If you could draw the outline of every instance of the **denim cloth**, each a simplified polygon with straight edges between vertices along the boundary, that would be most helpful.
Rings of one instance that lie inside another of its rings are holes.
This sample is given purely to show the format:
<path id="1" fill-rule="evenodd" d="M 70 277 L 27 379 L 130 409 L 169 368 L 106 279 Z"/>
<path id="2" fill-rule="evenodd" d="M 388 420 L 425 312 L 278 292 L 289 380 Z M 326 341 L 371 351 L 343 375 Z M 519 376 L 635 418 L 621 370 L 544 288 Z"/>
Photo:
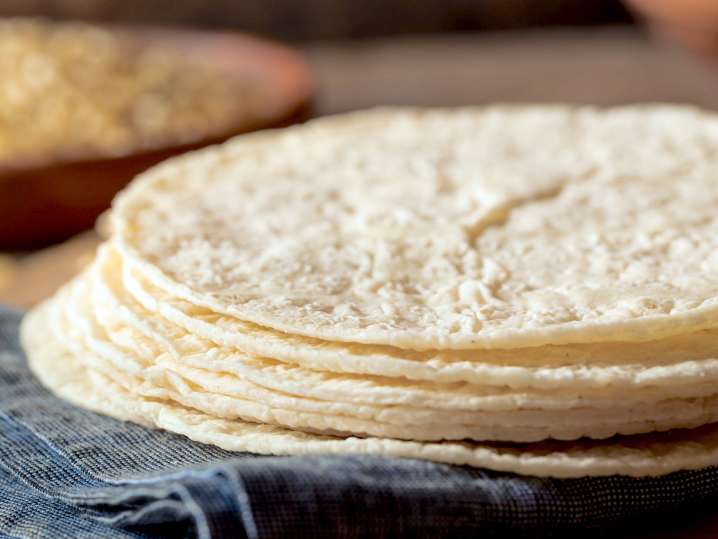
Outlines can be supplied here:
<path id="1" fill-rule="evenodd" d="M 539 538 L 590 531 L 654 520 L 646 517 L 668 509 L 673 516 L 687 508 L 718 502 L 718 469 L 680 472 L 659 478 L 608 477 L 562 480 L 525 477 L 415 460 L 364 456 L 266 457 L 228 452 L 169 433 L 151 430 L 79 409 L 52 396 L 29 373 L 16 336 L 20 313 L 0 308 L 0 537 L 39 538 L 241 537 L 258 538 L 285 537 L 482 537 Z"/>

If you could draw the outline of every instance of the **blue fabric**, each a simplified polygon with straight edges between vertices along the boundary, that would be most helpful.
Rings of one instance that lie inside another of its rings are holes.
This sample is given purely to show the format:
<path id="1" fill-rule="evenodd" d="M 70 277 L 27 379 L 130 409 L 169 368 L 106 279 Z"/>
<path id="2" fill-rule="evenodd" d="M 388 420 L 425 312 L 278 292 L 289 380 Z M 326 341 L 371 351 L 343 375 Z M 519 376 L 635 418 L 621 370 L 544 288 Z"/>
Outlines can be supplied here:
<path id="1" fill-rule="evenodd" d="M 291 537 L 484 537 L 537 538 L 597 531 L 655 520 L 662 510 L 674 515 L 718 501 L 718 469 L 682 472 L 659 478 L 634 479 L 618 477 L 561 480 L 530 478 L 414 460 L 356 456 L 334 457 L 264 457 L 233 453 L 192 442 L 183 437 L 116 421 L 72 406 L 52 396 L 30 375 L 16 337 L 20 313 L 0 309 L 0 537 L 35 538 L 247 537 L 252 538 Z"/>

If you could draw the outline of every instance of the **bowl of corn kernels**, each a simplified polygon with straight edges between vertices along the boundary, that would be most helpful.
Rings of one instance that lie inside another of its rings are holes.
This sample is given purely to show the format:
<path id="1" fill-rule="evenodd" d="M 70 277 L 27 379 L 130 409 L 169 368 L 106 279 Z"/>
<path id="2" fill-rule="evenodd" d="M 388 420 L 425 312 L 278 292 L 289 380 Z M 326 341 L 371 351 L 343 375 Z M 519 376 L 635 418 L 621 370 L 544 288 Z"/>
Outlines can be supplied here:
<path id="1" fill-rule="evenodd" d="M 224 140 L 238 133 L 294 122 L 306 115 L 314 86 L 301 55 L 282 45 L 242 34 L 147 28 L 105 27 L 83 23 L 25 19 L 0 19 L 0 216 L 0 249 L 25 249 L 56 242 L 91 226 L 113 197 L 135 174 L 172 155 Z"/>

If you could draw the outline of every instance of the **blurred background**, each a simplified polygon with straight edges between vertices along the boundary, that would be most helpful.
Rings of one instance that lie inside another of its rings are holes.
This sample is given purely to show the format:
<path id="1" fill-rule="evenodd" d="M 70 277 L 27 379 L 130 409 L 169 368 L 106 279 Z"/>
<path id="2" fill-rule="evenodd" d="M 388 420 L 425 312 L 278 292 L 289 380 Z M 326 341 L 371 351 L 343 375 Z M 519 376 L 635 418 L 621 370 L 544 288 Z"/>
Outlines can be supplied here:
<path id="1" fill-rule="evenodd" d="M 630 21 L 631 17 L 623 5 L 615 0 L 300 0 L 6 0 L 0 2 L 0 15 L 41 15 L 62 18 L 68 17 L 96 21 L 135 22 L 159 24 L 188 25 L 207 28 L 225 28 L 254 32 L 294 41 L 361 38 L 416 33 L 489 31 L 555 25 L 591 25 Z"/>
<path id="2" fill-rule="evenodd" d="M 112 195 L 136 173 L 167 156 L 254 129 L 302 121 L 310 117 L 382 105 L 478 105 L 498 101 L 565 102 L 610 105 L 649 101 L 686 103 L 712 109 L 718 108 L 718 70 L 713 59 L 718 47 L 718 0 L 273 0 L 0 0 L 0 22 L 16 16 L 43 16 L 54 21 L 79 20 L 131 29 L 148 26 L 180 30 L 165 44 L 193 51 L 208 65 L 219 66 L 228 77 L 240 75 L 262 89 L 249 100 L 247 92 L 237 91 L 236 101 L 247 100 L 247 107 L 263 111 L 255 122 L 241 119 L 221 132 L 207 133 L 156 149 L 156 153 L 117 152 L 119 157 L 88 155 L 71 163 L 66 160 L 47 161 L 41 166 L 22 159 L 5 168 L 1 155 L 3 128 L 13 136 L 12 122 L 0 123 L 0 252 L 0 301 L 24 308 L 50 293 L 88 258 L 98 240 L 94 232 L 82 233 L 109 204 Z M 75 121 L 63 127 L 63 139 L 82 133 L 84 123 Z M 0 43 L 0 68 L 17 54 Z M 89 46 L 81 50 L 90 60 L 97 54 Z M 3 90 L 14 81 L 0 81 L 0 106 Z M 84 61 L 78 56 L 73 69 L 80 71 Z M 32 145 L 32 128 L 24 138 Z M 40 93 L 35 102 L 40 106 L 45 98 Z"/>

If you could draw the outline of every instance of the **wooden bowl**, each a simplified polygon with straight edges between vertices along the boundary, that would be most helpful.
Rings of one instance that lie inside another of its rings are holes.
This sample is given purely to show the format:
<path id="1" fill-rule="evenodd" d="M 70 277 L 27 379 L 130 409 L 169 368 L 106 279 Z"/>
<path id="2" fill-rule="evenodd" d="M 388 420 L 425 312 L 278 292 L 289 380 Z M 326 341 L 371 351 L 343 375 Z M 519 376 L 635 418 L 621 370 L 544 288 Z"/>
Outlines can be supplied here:
<path id="1" fill-rule="evenodd" d="M 92 226 L 98 215 L 108 207 L 114 195 L 136 175 L 151 166 L 171 156 L 225 140 L 235 135 L 255 130 L 287 125 L 307 118 L 314 87 L 308 68 L 300 54 L 285 46 L 245 34 L 150 28 L 123 28 L 139 40 L 178 49 L 182 52 L 217 66 L 229 76 L 255 79 L 266 89 L 263 98 L 253 105 L 251 121 L 244 115 L 218 130 L 210 125 L 193 139 L 180 144 L 169 142 L 119 157 L 108 158 L 90 154 L 66 156 L 57 155 L 29 160 L 0 161 L 0 250 L 17 250 L 35 248 L 60 241 Z"/>

